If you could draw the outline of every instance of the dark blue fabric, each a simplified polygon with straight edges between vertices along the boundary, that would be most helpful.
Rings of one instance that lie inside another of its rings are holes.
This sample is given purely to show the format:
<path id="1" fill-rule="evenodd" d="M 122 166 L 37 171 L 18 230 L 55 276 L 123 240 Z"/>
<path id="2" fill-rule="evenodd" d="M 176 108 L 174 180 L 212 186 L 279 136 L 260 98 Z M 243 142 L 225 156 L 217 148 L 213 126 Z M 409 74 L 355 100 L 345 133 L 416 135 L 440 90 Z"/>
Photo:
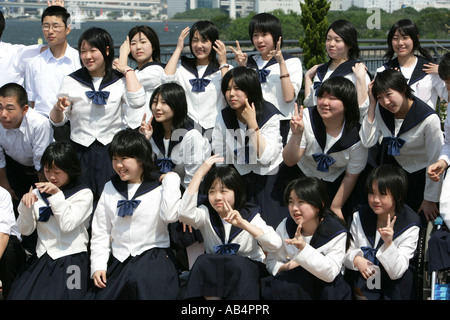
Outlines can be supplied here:
<path id="1" fill-rule="evenodd" d="M 133 214 L 133 209 L 137 208 L 141 201 L 142 200 L 119 200 L 117 204 L 117 207 L 120 208 L 118 214 L 119 216 L 123 217 L 128 216 L 132 216 Z"/>
<path id="2" fill-rule="evenodd" d="M 329 170 L 329 166 L 330 166 L 336 162 L 336 161 L 334 158 L 327 154 L 323 153 L 316 153 L 312 155 L 314 159 L 318 164 L 317 165 L 317 170 L 323 172 L 328 172 Z"/>
<path id="3" fill-rule="evenodd" d="M 388 149 L 387 153 L 393 156 L 400 155 L 400 150 L 405 143 L 405 140 L 402 139 L 397 137 L 387 137 L 383 138 L 383 143 L 385 143 L 387 145 Z"/>
<path id="4" fill-rule="evenodd" d="M 214 250 L 216 254 L 229 255 L 235 255 L 239 249 L 240 247 L 240 245 L 236 243 L 229 243 L 227 244 L 222 244 L 214 246 Z"/>
<path id="5" fill-rule="evenodd" d="M 158 167 L 160 172 L 163 174 L 167 173 L 168 172 L 173 171 L 173 169 L 175 166 L 175 165 L 171 158 L 157 158 L 155 162 Z"/>
<path id="6" fill-rule="evenodd" d="M 204 92 L 206 87 L 210 82 L 212 80 L 201 78 L 196 78 L 194 79 L 190 79 L 189 81 L 192 86 L 192 91 L 195 92 Z"/>
<path id="7" fill-rule="evenodd" d="M 105 101 L 108 99 L 110 92 L 106 91 L 86 91 L 86 96 L 93 101 L 94 104 L 101 105 L 106 105 L 107 102 Z"/>

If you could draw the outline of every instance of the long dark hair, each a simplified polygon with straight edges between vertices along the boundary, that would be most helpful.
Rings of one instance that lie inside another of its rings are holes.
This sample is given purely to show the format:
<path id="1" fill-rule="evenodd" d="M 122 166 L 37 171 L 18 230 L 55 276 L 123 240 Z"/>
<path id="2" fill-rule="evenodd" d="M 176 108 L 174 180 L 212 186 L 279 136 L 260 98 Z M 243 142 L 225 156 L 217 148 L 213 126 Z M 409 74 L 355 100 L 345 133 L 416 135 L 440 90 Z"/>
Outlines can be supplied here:
<path id="1" fill-rule="evenodd" d="M 422 48 L 420 44 L 419 37 L 419 31 L 417 27 L 413 21 L 409 19 L 403 19 L 396 22 L 391 28 L 388 34 L 387 41 L 388 49 L 384 57 L 387 61 L 391 60 L 395 54 L 392 44 L 392 40 L 397 29 L 401 35 L 407 35 L 412 39 L 413 43 L 413 49 L 419 52 L 421 56 L 430 61 L 433 61 L 431 56 L 426 49 Z"/>
<path id="2" fill-rule="evenodd" d="M 105 62 L 105 75 L 104 77 L 107 81 L 111 76 L 113 71 L 112 64 L 115 57 L 114 50 L 114 43 L 112 38 L 110 34 L 104 29 L 96 27 L 89 27 L 80 37 L 78 41 L 78 51 L 81 52 L 82 43 L 85 41 L 91 46 L 98 49 L 101 52 Z M 81 64 L 83 64 L 81 60 L 80 58 Z"/>
<path id="3" fill-rule="evenodd" d="M 145 35 L 150 42 L 152 46 L 152 60 L 156 62 L 160 62 L 160 44 L 159 39 L 156 32 L 150 27 L 145 25 L 140 25 L 134 27 L 130 30 L 128 34 L 129 39 L 130 43 L 132 39 L 136 34 L 141 33 Z M 136 61 L 130 52 L 129 57 L 131 60 Z"/>
<path id="4" fill-rule="evenodd" d="M 360 54 L 360 50 L 358 42 L 357 34 L 357 30 L 354 25 L 350 22 L 346 20 L 340 19 L 342 20 L 337 20 L 332 23 L 327 30 L 326 35 L 332 29 L 338 36 L 342 38 L 344 42 L 349 48 L 348 54 L 350 59 L 357 59 Z"/>
<path id="5" fill-rule="evenodd" d="M 191 26 L 189 36 L 189 46 L 191 53 L 195 56 L 192 49 L 192 40 L 196 31 L 198 31 L 199 35 L 204 39 L 209 40 L 214 47 L 215 41 L 219 39 L 219 32 L 217 28 L 213 22 L 206 20 L 201 20 L 196 22 Z M 209 56 L 210 62 L 214 61 L 218 61 L 216 55 L 216 51 L 212 48 Z"/>

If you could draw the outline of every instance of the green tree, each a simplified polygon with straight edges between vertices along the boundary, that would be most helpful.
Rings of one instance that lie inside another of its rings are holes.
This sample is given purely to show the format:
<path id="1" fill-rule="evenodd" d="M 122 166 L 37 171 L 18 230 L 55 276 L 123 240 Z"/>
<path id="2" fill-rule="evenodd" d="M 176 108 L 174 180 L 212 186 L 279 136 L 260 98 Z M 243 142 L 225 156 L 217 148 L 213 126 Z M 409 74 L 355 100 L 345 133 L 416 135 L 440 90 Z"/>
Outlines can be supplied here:
<path id="1" fill-rule="evenodd" d="M 316 64 L 324 63 L 327 59 L 325 47 L 326 29 L 327 31 L 328 25 L 327 14 L 331 5 L 328 0 L 305 0 L 304 3 L 300 3 L 302 14 L 301 22 L 304 29 L 304 37 L 299 39 L 300 46 L 303 50 L 303 64 L 307 70 Z"/>

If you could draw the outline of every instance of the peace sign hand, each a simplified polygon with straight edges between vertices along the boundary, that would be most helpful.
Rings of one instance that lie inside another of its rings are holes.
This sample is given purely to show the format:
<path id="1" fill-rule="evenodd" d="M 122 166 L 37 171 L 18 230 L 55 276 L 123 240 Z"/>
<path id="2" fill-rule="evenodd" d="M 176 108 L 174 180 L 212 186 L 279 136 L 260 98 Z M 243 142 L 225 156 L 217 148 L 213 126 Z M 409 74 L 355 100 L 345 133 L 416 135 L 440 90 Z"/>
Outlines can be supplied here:
<path id="1" fill-rule="evenodd" d="M 142 118 L 140 129 L 139 127 L 139 132 L 145 136 L 149 141 L 151 137 L 153 132 L 153 128 L 151 124 L 151 123 L 153 119 L 153 115 L 151 116 L 149 121 L 147 123 L 146 120 L 146 113 L 144 113 L 143 120 Z"/>
<path id="2" fill-rule="evenodd" d="M 294 113 L 290 121 L 290 127 L 293 135 L 302 135 L 304 130 L 303 113 L 303 109 L 305 108 L 301 105 L 299 109 L 297 103 L 295 103 Z"/>
<path id="3" fill-rule="evenodd" d="M 280 63 L 284 60 L 283 54 L 282 56 L 281 45 L 281 37 L 279 37 L 279 39 L 276 45 L 276 46 L 275 50 L 271 50 L 269 54 L 269 57 L 275 57 L 275 58 L 279 64 Z"/>
<path id="4" fill-rule="evenodd" d="M 391 222 L 390 215 L 389 213 L 387 219 L 386 227 L 378 228 L 379 234 L 380 232 L 381 237 L 388 248 L 391 245 L 393 238 L 394 231 L 393 230 L 395 222 L 397 217 L 395 215 Z"/>
<path id="5" fill-rule="evenodd" d="M 285 239 L 286 244 L 291 245 L 295 245 L 298 249 L 303 250 L 306 245 L 306 243 L 302 235 L 301 236 L 301 232 L 303 220 L 299 220 L 301 221 L 299 222 L 295 233 L 294 238 L 290 239 Z"/>
<path id="6" fill-rule="evenodd" d="M 231 46 L 229 47 L 233 52 L 235 55 L 235 60 L 239 66 L 246 66 L 248 58 L 248 55 L 242 51 L 240 45 L 238 41 L 236 39 L 236 43 L 237 49 L 236 49 Z"/>
<path id="7" fill-rule="evenodd" d="M 224 208 L 227 213 L 226 218 L 225 216 L 224 220 L 233 225 L 239 227 L 241 227 L 242 217 L 239 212 L 239 211 L 233 209 L 227 200 L 228 199 L 224 199 Z"/>

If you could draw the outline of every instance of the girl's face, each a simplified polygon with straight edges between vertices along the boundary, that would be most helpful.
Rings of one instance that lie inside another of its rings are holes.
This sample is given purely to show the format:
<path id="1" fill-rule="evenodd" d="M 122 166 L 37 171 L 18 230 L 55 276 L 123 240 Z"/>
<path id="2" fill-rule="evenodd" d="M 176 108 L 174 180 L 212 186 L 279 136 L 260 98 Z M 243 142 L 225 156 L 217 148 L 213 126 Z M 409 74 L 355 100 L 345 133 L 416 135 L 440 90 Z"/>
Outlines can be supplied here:
<path id="1" fill-rule="evenodd" d="M 368 192 L 368 203 L 370 207 L 374 212 L 375 214 L 380 215 L 385 215 L 390 214 L 392 218 L 395 213 L 395 202 L 392 195 L 388 190 L 387 194 L 382 194 L 379 192 L 377 184 L 375 180 L 372 184 L 372 192 Z"/>
<path id="2" fill-rule="evenodd" d="M 212 45 L 211 41 L 208 40 L 202 37 L 198 31 L 195 31 L 191 41 L 191 45 L 192 51 L 195 56 L 197 60 L 197 64 L 203 65 L 207 65 L 208 64 L 210 60 L 210 56 L 213 45 Z"/>
<path id="3" fill-rule="evenodd" d="M 161 95 L 157 95 L 152 103 L 151 107 L 154 119 L 158 122 L 163 123 L 161 122 L 172 121 L 174 114 L 173 110 L 172 109 L 163 99 Z"/>
<path id="4" fill-rule="evenodd" d="M 302 228 L 310 224 L 316 223 L 319 211 L 319 209 L 306 202 L 298 197 L 295 190 L 291 190 L 289 197 L 288 209 L 293 220 L 298 224 L 302 221 Z"/>
<path id="5" fill-rule="evenodd" d="M 414 46 L 413 41 L 409 35 L 403 34 L 397 29 L 392 39 L 392 46 L 394 51 L 397 55 L 399 57 L 407 57 L 413 54 L 414 50 Z"/>
<path id="6" fill-rule="evenodd" d="M 83 41 L 81 45 L 80 56 L 83 64 L 87 69 L 92 77 L 100 77 L 104 76 L 105 70 L 105 61 L 103 56 L 101 52 L 98 48 L 92 47 L 87 41 Z M 109 48 L 107 48 L 107 54 L 109 54 Z"/>
<path id="7" fill-rule="evenodd" d="M 321 117 L 325 120 L 332 119 L 338 121 L 342 121 L 345 116 L 345 110 L 342 101 L 337 98 L 333 95 L 325 91 L 322 97 L 318 97 L 317 102 L 317 109 Z"/>
<path id="8" fill-rule="evenodd" d="M 64 171 L 59 168 L 54 164 L 53 164 L 51 168 L 49 167 L 44 167 L 44 174 L 48 182 L 50 182 L 56 186 L 56 187 L 60 188 L 67 184 L 68 184 L 70 179 L 68 174 Z"/>
<path id="9" fill-rule="evenodd" d="M 252 38 L 252 42 L 253 44 L 256 48 L 263 58 L 266 61 L 269 57 L 270 51 L 275 49 L 275 45 L 274 40 L 271 34 L 267 32 L 255 31 L 253 34 Z"/>
<path id="10" fill-rule="evenodd" d="M 225 201 L 228 201 L 229 205 L 234 209 L 235 201 L 235 195 L 233 190 L 228 188 L 223 184 L 221 180 L 217 178 L 218 179 L 214 180 L 208 192 L 208 198 L 209 202 L 213 208 L 216 211 L 223 216 L 227 214 L 227 211 L 224 206 Z"/>
<path id="11" fill-rule="evenodd" d="M 239 88 L 235 83 L 233 79 L 232 78 L 229 82 L 227 89 L 225 93 L 225 97 L 228 104 L 232 109 L 237 110 L 241 109 L 246 106 L 246 99 L 248 98 L 246 93 Z"/>
<path id="12" fill-rule="evenodd" d="M 142 182 L 143 167 L 141 162 L 134 158 L 116 155 L 112 157 L 112 165 L 115 171 L 119 176 L 122 181 L 126 181 L 129 183 L 134 183 L 134 184 Z"/>
<path id="13" fill-rule="evenodd" d="M 328 55 L 332 60 L 336 60 L 338 61 L 342 60 L 346 60 L 349 58 L 348 53 L 350 48 L 346 45 L 343 39 L 331 29 L 330 29 L 327 34 L 326 41 L 326 50 Z"/>
<path id="14" fill-rule="evenodd" d="M 142 66 L 147 63 L 152 61 L 153 48 L 151 43 L 144 33 L 137 33 L 130 41 L 130 50 L 133 57 L 137 61 L 138 66 Z"/>
<path id="15" fill-rule="evenodd" d="M 406 98 L 404 94 L 403 94 L 398 91 L 391 89 L 390 88 L 387 92 L 381 93 L 377 96 L 378 101 L 381 106 L 395 115 L 398 114 L 403 114 L 407 105 L 405 102 Z"/>

